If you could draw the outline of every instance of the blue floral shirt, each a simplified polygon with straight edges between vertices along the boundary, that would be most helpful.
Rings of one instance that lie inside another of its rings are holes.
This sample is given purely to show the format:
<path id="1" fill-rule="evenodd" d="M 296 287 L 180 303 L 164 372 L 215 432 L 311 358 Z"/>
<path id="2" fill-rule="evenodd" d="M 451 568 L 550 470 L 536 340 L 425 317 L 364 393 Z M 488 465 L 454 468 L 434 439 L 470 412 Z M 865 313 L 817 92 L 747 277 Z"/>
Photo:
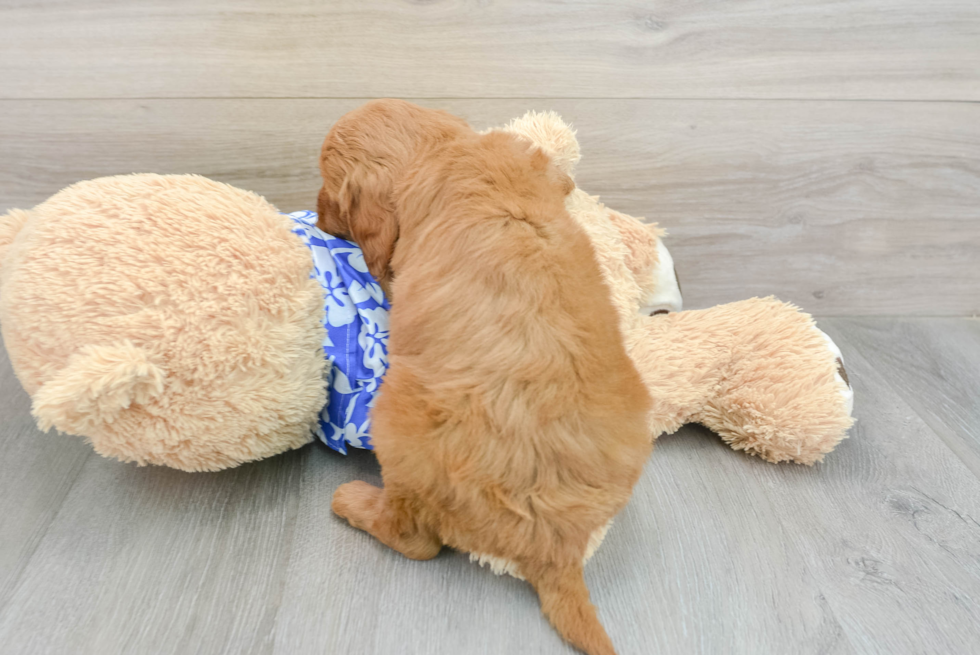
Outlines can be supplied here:
<path id="1" fill-rule="evenodd" d="M 323 290 L 325 307 L 323 351 L 330 364 L 328 374 L 328 402 L 321 412 L 315 431 L 317 437 L 331 448 L 346 454 L 347 444 L 359 448 L 371 449 L 369 414 L 388 364 L 387 349 L 390 307 L 380 287 L 368 271 L 361 249 L 354 243 L 332 236 L 316 228 L 317 214 L 309 210 L 287 214 L 295 223 L 292 231 L 299 236 L 311 251 L 314 265 L 312 276 L 316 278 Z"/>

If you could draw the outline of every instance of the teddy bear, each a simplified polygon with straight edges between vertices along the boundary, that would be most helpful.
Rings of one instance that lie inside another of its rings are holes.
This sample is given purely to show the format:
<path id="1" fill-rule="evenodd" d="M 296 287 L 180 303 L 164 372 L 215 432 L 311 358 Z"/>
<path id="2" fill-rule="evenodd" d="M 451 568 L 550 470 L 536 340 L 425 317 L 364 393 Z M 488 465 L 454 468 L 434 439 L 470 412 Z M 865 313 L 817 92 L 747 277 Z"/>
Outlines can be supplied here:
<path id="1" fill-rule="evenodd" d="M 385 302 L 353 245 L 317 232 L 311 212 L 284 215 L 256 194 L 196 176 L 131 175 L 97 179 L 71 186 L 29 211 L 14 210 L 0 217 L 0 327 L 13 368 L 32 399 L 32 411 L 40 427 L 86 437 L 100 454 L 142 464 L 159 464 L 190 471 L 223 469 L 299 447 L 318 437 L 339 451 L 348 444 L 370 448 L 367 413 L 384 369 Z M 806 314 L 772 299 L 756 299 L 693 312 L 682 312 L 679 285 L 658 228 L 604 207 L 597 198 L 576 188 L 567 199 L 567 209 L 589 234 L 611 293 L 625 343 L 655 401 L 649 420 L 652 439 L 687 422 L 702 422 L 734 447 L 770 460 L 812 464 L 833 448 L 850 426 L 850 393 L 838 351 Z M 580 155 L 574 133 L 557 115 L 531 113 L 505 127 L 546 152 L 571 176 Z"/>
<path id="2" fill-rule="evenodd" d="M 32 412 L 40 428 L 85 437 L 100 454 L 126 461 L 169 466 L 187 471 L 217 470 L 268 457 L 307 444 L 328 394 L 323 352 L 325 300 L 323 290 L 311 273 L 311 253 L 293 231 L 293 222 L 259 196 L 196 175 L 126 175 L 81 182 L 63 190 L 29 211 L 13 210 L 0 218 L 0 329 L 14 371 L 32 400 Z"/>

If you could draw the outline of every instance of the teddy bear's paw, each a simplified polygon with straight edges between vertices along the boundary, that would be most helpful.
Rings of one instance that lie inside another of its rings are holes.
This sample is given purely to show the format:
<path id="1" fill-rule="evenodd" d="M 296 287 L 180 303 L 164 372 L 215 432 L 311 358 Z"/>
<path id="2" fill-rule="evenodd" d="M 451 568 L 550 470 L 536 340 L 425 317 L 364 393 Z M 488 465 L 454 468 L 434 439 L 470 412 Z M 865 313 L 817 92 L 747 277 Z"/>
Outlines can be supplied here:
<path id="1" fill-rule="evenodd" d="M 652 283 L 647 286 L 641 301 L 640 311 L 641 315 L 648 316 L 680 311 L 683 309 L 683 302 L 681 288 L 672 257 L 661 239 L 657 239 L 657 264 L 652 273 Z"/>
<path id="2" fill-rule="evenodd" d="M 837 364 L 837 371 L 836 376 L 841 395 L 845 398 L 847 414 L 851 416 L 853 408 L 854 394 L 844 364 L 843 356 L 839 348 L 829 335 L 818 329 L 821 335 L 826 342 L 829 349 L 834 354 Z"/>

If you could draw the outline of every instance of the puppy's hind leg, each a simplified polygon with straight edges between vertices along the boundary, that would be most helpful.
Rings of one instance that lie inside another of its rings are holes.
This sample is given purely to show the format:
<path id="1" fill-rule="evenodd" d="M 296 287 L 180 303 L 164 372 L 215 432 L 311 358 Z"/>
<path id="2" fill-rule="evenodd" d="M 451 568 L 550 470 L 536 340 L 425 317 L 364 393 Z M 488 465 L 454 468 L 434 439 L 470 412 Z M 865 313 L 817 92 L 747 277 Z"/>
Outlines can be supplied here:
<path id="1" fill-rule="evenodd" d="M 522 566 L 522 572 L 538 593 L 543 612 L 562 637 L 571 644 L 589 655 L 616 655 L 614 647 L 607 633 L 599 621 L 596 611 L 589 598 L 589 593 L 584 581 L 582 563 L 564 566 L 552 565 L 541 567 Z"/>
<path id="2" fill-rule="evenodd" d="M 346 519 L 353 527 L 366 531 L 383 543 L 411 559 L 426 560 L 435 557 L 440 551 L 442 544 L 435 532 L 419 522 L 406 501 L 391 497 L 385 490 L 361 481 L 356 481 L 340 485 L 333 495 L 332 510 L 339 516 Z"/>

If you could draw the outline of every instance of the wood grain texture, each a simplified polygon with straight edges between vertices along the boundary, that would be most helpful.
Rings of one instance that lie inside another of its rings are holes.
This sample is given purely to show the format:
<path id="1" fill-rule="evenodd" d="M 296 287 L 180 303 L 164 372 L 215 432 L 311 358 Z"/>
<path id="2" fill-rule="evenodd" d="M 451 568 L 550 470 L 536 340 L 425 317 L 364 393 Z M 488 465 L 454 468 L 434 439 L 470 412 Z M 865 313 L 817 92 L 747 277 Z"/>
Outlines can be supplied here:
<path id="1" fill-rule="evenodd" d="M 5 0 L 0 6 L 0 96 L 7 98 L 176 97 L 349 97 L 372 96 L 467 97 L 705 97 L 980 100 L 980 6 L 972 0 L 748 0 L 664 1 L 653 4 L 506 0 L 489 1 L 281 0 L 277 2 L 221 0 L 204 3 L 187 0 L 111 1 Z"/>
<path id="2" fill-rule="evenodd" d="M 660 439 L 631 500 L 588 567 L 591 596 L 622 655 L 650 653 L 855 653 L 821 585 L 798 547 L 799 537 L 785 529 L 768 502 L 768 494 L 777 493 L 804 496 L 808 487 L 778 483 L 767 489 L 757 480 L 759 462 L 731 451 L 713 434 L 698 426 L 686 426 L 676 433 Z"/>
<path id="3" fill-rule="evenodd" d="M 900 396 L 961 459 L 980 478 L 980 320 L 896 318 L 892 320 L 855 319 L 834 319 L 833 324 L 862 354 Z"/>
<path id="4" fill-rule="evenodd" d="M 980 647 L 980 607 L 975 600 L 980 592 L 980 481 L 902 397 L 891 388 L 886 376 L 870 364 L 875 353 L 866 351 L 861 340 L 851 338 L 846 320 L 820 320 L 820 326 L 841 346 L 855 393 L 855 416 L 858 422 L 845 442 L 823 464 L 814 468 L 758 466 L 757 480 L 770 489 L 769 499 L 790 538 L 798 545 L 856 651 L 881 653 L 976 652 Z M 806 494 L 776 492 L 776 485 L 806 486 Z"/>
<path id="5" fill-rule="evenodd" d="M 824 319 L 821 323 L 842 348 L 857 395 L 857 428 L 823 464 L 811 468 L 770 464 L 731 451 L 708 431 L 692 425 L 660 441 L 631 500 L 586 571 L 592 597 L 622 655 L 673 652 L 754 654 L 978 652 L 980 638 L 980 481 L 890 384 L 866 333 L 889 335 L 893 320 Z M 7 606 L 0 606 L 0 639 L 5 653 L 231 653 L 470 654 L 571 653 L 540 615 L 536 598 L 526 583 L 496 577 L 449 550 L 430 562 L 410 562 L 330 514 L 329 499 L 336 486 L 353 478 L 379 482 L 374 456 L 359 450 L 346 458 L 318 445 L 218 474 L 188 474 L 88 457 L 56 516 L 19 575 Z M 978 322 L 923 319 L 902 348 L 922 351 L 909 361 L 962 347 Z M 61 474 L 42 470 L 18 482 L 20 494 L 38 493 Z M 980 421 L 977 408 L 950 394 L 946 400 L 968 424 Z M 950 388 L 970 382 L 963 367 L 942 369 Z M 8 446 L 36 438 L 7 428 L 0 428 Z M 9 369 L 0 372 L 4 390 L 11 384 Z M 0 539 L 16 528 L 0 522 Z M 23 397 L 11 406 L 25 412 Z"/>
<path id="6" fill-rule="evenodd" d="M 6 653 L 31 653 L 246 653 L 267 651 L 296 523 L 298 471 L 302 453 L 293 452 L 250 466 L 214 474 L 190 474 L 162 468 L 141 468 L 93 456 L 87 461 L 59 513 L 23 571 L 0 618 L 0 640 Z M 33 484 L 44 485 L 49 479 L 40 476 Z"/>
<path id="7" fill-rule="evenodd" d="M 619 608 L 629 608 L 636 620 L 611 630 L 632 640 L 623 644 L 623 652 L 846 652 L 873 653 L 976 652 L 980 645 L 980 607 L 974 602 L 980 588 L 980 481 L 895 391 L 864 355 L 865 339 L 852 339 L 848 327 L 858 319 L 831 319 L 819 321 L 842 348 L 856 395 L 856 428 L 825 462 L 812 468 L 788 465 L 775 466 L 730 452 L 711 432 L 694 426 L 660 440 L 630 503 L 595 559 L 601 581 L 593 586 L 593 599 L 615 618 Z M 951 397 L 946 400 L 974 423 L 980 422 L 980 410 Z M 923 336 L 923 351 L 931 352 L 933 333 Z M 861 319 L 881 329 L 889 319 Z M 657 625 L 651 633 L 639 626 Z M 743 601 L 757 593 L 761 600 Z M 917 339 L 904 346 L 916 349 Z M 944 321 L 964 326 L 968 321 Z"/>
<path id="8" fill-rule="evenodd" d="M 422 102 L 460 114 L 479 127 L 499 125 L 529 109 L 555 109 L 576 125 L 583 152 L 577 183 L 618 210 L 659 221 L 670 233 L 669 241 L 690 308 L 773 294 L 819 315 L 920 314 L 959 315 L 980 313 L 980 150 L 980 105 L 953 103 L 892 103 L 761 101 L 541 100 L 451 100 Z M 319 183 L 316 160 L 320 143 L 333 121 L 364 99 L 317 100 L 0 101 L 0 209 L 32 206 L 66 185 L 82 179 L 131 172 L 194 172 L 259 192 L 283 210 L 312 209 Z"/>
<path id="9" fill-rule="evenodd" d="M 342 482 L 359 478 L 380 485 L 379 468 L 372 454 L 354 450 L 345 461 L 322 448 L 313 448 L 303 470 L 295 549 L 290 558 L 281 607 L 276 622 L 274 654 L 315 653 L 434 655 L 462 653 L 480 655 L 512 653 L 559 653 L 571 655 L 576 651 L 564 645 L 541 615 L 535 594 L 528 585 L 511 578 L 501 579 L 469 562 L 467 556 L 447 550 L 433 560 L 422 562 L 408 560 L 332 514 L 329 504 L 333 491 Z"/>
<path id="10" fill-rule="evenodd" d="M 0 485 L 0 614 L 1 616 L 25 567 L 52 521 L 58 513 L 82 466 L 92 454 L 91 448 L 79 439 L 53 434 L 43 434 L 36 427 L 30 412 L 30 400 L 13 374 L 6 351 L 0 347 Z"/>

